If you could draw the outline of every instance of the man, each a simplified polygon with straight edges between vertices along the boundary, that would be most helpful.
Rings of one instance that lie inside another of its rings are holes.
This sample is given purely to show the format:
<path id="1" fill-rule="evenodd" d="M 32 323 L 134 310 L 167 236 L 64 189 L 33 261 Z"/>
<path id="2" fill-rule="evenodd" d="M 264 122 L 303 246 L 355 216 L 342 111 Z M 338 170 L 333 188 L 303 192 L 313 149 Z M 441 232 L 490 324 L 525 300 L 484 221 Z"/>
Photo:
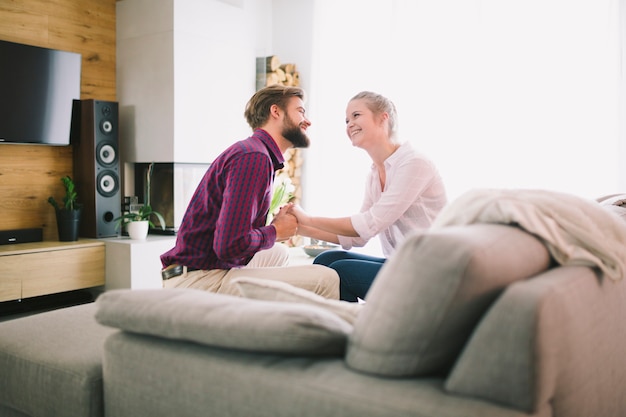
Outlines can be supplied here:
<path id="1" fill-rule="evenodd" d="M 307 147 L 310 142 L 305 130 L 312 124 L 305 116 L 304 93 L 300 88 L 275 85 L 258 90 L 247 103 L 244 114 L 253 132 L 252 136 L 232 145 L 216 158 L 203 177 L 190 202 L 178 232 L 175 247 L 162 255 L 164 287 L 196 288 L 214 292 L 239 295 L 238 287 L 231 281 L 237 277 L 255 277 L 282 281 L 314 292 L 328 298 L 339 299 L 339 282 L 337 273 L 332 269 L 318 265 L 286 267 L 288 253 L 283 244 L 274 244 L 287 239 L 297 233 L 297 219 L 284 208 L 273 219 L 270 225 L 265 225 L 272 195 L 272 187 L 275 171 L 283 167 L 284 160 L 283 153 L 291 147 Z"/>

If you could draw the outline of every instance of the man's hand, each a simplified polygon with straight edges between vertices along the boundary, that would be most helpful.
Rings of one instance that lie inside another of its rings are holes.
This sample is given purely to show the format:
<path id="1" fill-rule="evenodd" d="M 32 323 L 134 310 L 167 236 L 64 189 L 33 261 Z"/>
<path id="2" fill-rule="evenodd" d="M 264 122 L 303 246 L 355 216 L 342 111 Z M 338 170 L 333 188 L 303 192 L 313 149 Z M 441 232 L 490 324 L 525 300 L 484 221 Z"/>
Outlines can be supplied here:
<path id="1" fill-rule="evenodd" d="M 271 223 L 275 227 L 276 231 L 276 241 L 283 241 L 289 239 L 297 233 L 298 225 L 296 217 L 288 212 L 292 204 L 288 204 L 290 205 L 283 206 L 279 211 L 274 217 Z"/>

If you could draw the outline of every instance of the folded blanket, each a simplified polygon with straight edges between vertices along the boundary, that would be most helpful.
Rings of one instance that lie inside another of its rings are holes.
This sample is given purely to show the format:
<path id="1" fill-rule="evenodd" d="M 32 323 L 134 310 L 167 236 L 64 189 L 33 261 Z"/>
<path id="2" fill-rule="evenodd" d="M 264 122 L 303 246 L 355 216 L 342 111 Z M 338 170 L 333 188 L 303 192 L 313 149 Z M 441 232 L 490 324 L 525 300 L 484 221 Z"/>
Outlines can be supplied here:
<path id="1" fill-rule="evenodd" d="M 598 202 L 603 206 L 626 206 L 626 194 L 611 194 L 613 195 L 604 196 L 597 199 L 595 200 Z"/>
<path id="2" fill-rule="evenodd" d="M 465 225 L 475 223 L 491 223 L 514 224 L 541 239 L 555 260 L 562 265 L 580 265 L 596 267 L 613 280 L 621 280 L 625 272 L 626 250 L 626 222 L 614 213 L 603 208 L 598 202 L 581 198 L 573 195 L 546 190 L 494 189 L 478 189 L 466 193 L 444 208 L 432 225 L 433 229 L 451 225 Z"/>

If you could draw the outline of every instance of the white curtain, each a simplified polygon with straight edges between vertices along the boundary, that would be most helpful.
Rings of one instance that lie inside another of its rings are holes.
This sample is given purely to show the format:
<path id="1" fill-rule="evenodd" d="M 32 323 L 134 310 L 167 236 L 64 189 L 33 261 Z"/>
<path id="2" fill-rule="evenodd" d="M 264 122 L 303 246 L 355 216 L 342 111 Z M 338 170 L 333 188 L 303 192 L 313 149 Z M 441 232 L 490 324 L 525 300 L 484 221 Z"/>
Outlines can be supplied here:
<path id="1" fill-rule="evenodd" d="M 608 193 L 625 192 L 620 181 L 620 53 L 618 0 L 315 0 L 312 71 L 308 89 L 308 113 L 313 123 L 310 132 L 314 144 L 306 152 L 303 205 L 310 213 L 332 216 L 348 216 L 360 208 L 365 174 L 369 168 L 369 159 L 363 150 L 352 148 L 345 133 L 345 106 L 352 96 L 362 90 L 378 91 L 392 99 L 398 108 L 401 140 L 408 141 L 431 158 L 440 169 L 451 199 L 472 188 L 536 188 L 557 190 L 592 198 Z"/>

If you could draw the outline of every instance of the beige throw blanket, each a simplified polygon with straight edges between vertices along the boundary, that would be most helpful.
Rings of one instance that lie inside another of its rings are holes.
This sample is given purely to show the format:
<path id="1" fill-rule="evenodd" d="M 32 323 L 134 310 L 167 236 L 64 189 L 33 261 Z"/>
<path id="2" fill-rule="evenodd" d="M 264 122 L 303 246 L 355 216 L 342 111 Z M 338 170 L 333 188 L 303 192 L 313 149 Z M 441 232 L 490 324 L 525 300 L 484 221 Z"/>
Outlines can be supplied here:
<path id="1" fill-rule="evenodd" d="M 478 189 L 466 193 L 444 208 L 435 221 L 432 227 L 434 229 L 452 225 L 465 225 L 475 223 L 491 223 L 514 224 L 541 239 L 557 262 L 563 265 L 580 265 L 597 267 L 611 279 L 618 280 L 622 279 L 625 271 L 626 253 L 626 222 L 609 210 L 594 201 L 563 193 L 543 190 L 510 190 Z"/>

